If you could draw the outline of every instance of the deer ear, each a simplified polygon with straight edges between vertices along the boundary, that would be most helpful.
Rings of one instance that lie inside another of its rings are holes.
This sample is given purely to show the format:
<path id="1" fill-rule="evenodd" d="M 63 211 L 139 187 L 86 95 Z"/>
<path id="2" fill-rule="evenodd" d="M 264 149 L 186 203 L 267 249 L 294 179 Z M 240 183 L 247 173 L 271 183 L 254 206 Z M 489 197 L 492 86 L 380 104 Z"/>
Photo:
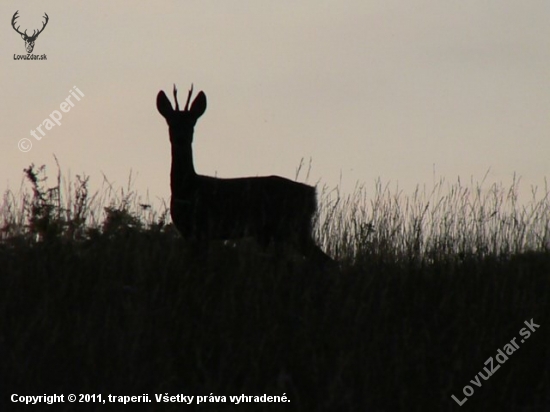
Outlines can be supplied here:
<path id="1" fill-rule="evenodd" d="M 196 97 L 193 102 L 191 106 L 190 111 L 195 118 L 197 119 L 203 115 L 205 111 L 207 106 L 207 102 L 205 94 L 201 91 Z"/>
<path id="2" fill-rule="evenodd" d="M 158 111 L 159 111 L 162 116 L 167 119 L 174 111 L 170 102 L 166 95 L 163 91 L 160 91 L 157 96 L 157 103 L 156 101 Z"/>

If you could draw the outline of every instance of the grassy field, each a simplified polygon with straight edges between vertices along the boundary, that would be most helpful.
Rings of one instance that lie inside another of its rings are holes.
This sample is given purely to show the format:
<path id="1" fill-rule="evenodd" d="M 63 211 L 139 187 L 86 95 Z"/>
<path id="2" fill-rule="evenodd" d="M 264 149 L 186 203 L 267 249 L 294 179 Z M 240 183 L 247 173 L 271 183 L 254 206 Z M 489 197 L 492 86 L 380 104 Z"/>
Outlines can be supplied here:
<path id="1" fill-rule="evenodd" d="M 52 183 L 44 180 L 45 170 L 32 166 L 27 169 L 28 189 L 19 194 L 5 193 L 0 212 L 0 373 L 2 410 L 42 410 L 9 402 L 11 395 L 65 394 L 65 401 L 48 410 L 106 410 L 104 404 L 74 406 L 66 401 L 67 394 L 100 394 L 108 402 L 107 395 L 150 395 L 147 410 L 218 410 L 269 411 L 546 411 L 550 410 L 550 278 L 550 201 L 547 190 L 524 206 L 517 202 L 517 181 L 510 187 L 437 183 L 431 191 L 420 189 L 408 196 L 379 184 L 373 194 L 360 187 L 349 197 L 335 191 L 321 190 L 317 238 L 325 250 L 339 261 L 339 268 L 324 269 L 291 252 L 282 257 L 261 249 L 249 240 L 229 244 L 213 242 L 205 253 L 197 257 L 169 223 L 167 210 L 155 211 L 130 190 L 89 193 L 86 176 L 64 184 L 60 176 Z M 244 402 L 234 406 L 229 396 L 244 395 L 286 396 L 284 404 Z M 198 407 L 177 403 L 155 403 L 156 394 L 202 397 Z"/>

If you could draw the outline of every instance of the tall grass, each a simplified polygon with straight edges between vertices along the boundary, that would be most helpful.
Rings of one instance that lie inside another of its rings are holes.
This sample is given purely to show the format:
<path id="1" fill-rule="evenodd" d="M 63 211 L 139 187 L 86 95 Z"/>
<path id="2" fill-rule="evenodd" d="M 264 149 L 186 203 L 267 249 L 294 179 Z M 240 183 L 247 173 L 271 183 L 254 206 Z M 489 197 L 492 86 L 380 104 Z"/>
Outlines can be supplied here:
<path id="1" fill-rule="evenodd" d="M 378 178 L 373 193 L 369 193 L 365 185 L 357 185 L 352 194 L 341 194 L 339 188 L 322 187 L 319 196 L 319 209 L 315 231 L 318 241 L 332 256 L 350 263 L 372 255 L 391 260 L 432 260 L 442 258 L 463 258 L 467 256 L 508 256 L 529 251 L 547 251 L 550 247 L 550 194 L 546 181 L 543 193 L 539 194 L 537 188 L 532 188 L 531 200 L 525 204 L 518 203 L 519 181 L 515 175 L 510 188 L 498 182 L 484 188 L 485 180 L 464 185 L 459 178 L 453 185 L 442 179 L 430 189 L 417 187 L 412 194 L 407 195 L 397 186 L 393 189 Z M 28 183 L 16 194 L 11 191 L 5 192 L 0 207 L 0 240 L 18 237 L 40 240 L 48 236 L 60 236 L 72 239 L 83 239 L 92 234 L 122 227 L 144 230 L 154 228 L 159 229 L 169 224 L 169 211 L 165 202 L 161 211 L 154 209 L 147 199 L 143 200 L 133 189 L 131 174 L 126 187 L 115 189 L 105 176 L 100 190 L 90 195 L 88 187 L 89 177 L 76 175 L 74 181 L 62 179 L 59 166 L 54 184 L 48 182 L 45 166 L 37 167 L 31 165 L 24 172 Z"/>
<path id="2" fill-rule="evenodd" d="M 62 238 L 68 240 L 84 240 L 100 233 L 109 233 L 122 229 L 136 229 L 140 230 L 159 229 L 166 225 L 169 212 L 166 204 L 161 211 L 153 209 L 148 200 L 143 198 L 132 189 L 133 183 L 131 173 L 126 187 L 115 188 L 104 175 L 101 188 L 91 195 L 89 191 L 89 176 L 76 175 L 74 179 L 63 179 L 58 165 L 56 179 L 53 184 L 49 182 L 45 165 L 37 167 L 32 163 L 24 172 L 27 185 L 23 185 L 18 193 L 9 190 L 4 193 L 0 209 L 0 241 L 6 241 L 17 238 L 32 241 L 41 241 L 52 238 Z"/>
<path id="3" fill-rule="evenodd" d="M 544 192 L 541 196 L 533 188 L 531 201 L 524 204 L 518 203 L 519 181 L 515 176 L 510 188 L 495 182 L 485 189 L 483 180 L 480 184 L 472 181 L 466 186 L 459 180 L 453 184 L 447 184 L 443 178 L 430 189 L 417 187 L 409 196 L 397 187 L 393 190 L 379 179 L 376 182 L 374 193 L 369 193 L 363 185 L 358 185 L 352 195 L 342 195 L 338 189 L 322 191 L 320 216 L 317 234 L 329 251 L 348 260 L 353 260 L 372 254 L 390 259 L 426 259 L 449 258 L 469 256 L 502 255 L 507 256 L 528 251 L 546 251 L 550 246 L 550 201 L 548 187 L 544 186 Z"/>

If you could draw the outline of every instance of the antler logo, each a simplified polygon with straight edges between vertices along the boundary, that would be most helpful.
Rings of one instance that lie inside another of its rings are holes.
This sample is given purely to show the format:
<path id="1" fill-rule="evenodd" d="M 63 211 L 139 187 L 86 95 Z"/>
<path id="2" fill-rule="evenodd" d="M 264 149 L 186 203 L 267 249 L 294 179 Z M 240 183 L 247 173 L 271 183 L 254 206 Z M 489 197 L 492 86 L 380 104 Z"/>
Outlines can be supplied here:
<path id="1" fill-rule="evenodd" d="M 48 15 L 45 13 L 45 21 L 41 29 L 37 31 L 33 29 L 33 33 L 31 36 L 27 35 L 27 30 L 24 32 L 19 31 L 19 26 L 15 27 L 16 20 L 19 16 L 18 15 L 18 11 L 16 11 L 12 19 L 12 26 L 17 33 L 19 33 L 25 42 L 26 50 L 28 54 L 32 53 L 33 51 L 36 39 L 41 32 L 43 31 L 47 24 L 49 19 Z"/>

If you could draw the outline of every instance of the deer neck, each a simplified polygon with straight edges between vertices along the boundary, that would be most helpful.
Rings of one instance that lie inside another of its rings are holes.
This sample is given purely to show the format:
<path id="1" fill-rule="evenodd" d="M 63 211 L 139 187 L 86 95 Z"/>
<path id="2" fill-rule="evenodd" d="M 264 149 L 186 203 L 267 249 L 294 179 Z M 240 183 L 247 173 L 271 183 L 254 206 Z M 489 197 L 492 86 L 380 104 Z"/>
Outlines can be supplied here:
<path id="1" fill-rule="evenodd" d="M 173 197 L 178 198 L 184 198 L 190 185 L 192 185 L 197 175 L 194 168 L 192 149 L 191 145 L 185 145 L 181 146 L 172 144 L 171 149 L 172 153 L 171 174 L 171 192 Z"/>

